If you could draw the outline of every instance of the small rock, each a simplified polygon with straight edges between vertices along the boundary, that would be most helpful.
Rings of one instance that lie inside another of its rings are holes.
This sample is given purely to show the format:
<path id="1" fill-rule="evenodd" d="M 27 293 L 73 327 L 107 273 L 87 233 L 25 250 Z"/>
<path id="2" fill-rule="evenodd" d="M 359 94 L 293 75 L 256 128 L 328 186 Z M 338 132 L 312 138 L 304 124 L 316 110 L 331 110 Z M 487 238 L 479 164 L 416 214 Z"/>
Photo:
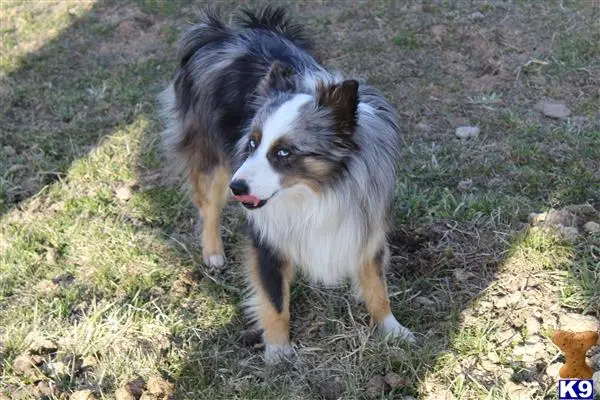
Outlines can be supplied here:
<path id="1" fill-rule="evenodd" d="M 555 380 L 559 378 L 559 371 L 563 364 L 559 363 L 554 363 L 547 366 L 546 371 L 545 371 L 547 375 Z"/>
<path id="2" fill-rule="evenodd" d="M 497 365 L 489 360 L 481 360 L 480 363 L 480 367 L 484 370 L 489 372 L 493 372 L 497 370 Z"/>
<path id="3" fill-rule="evenodd" d="M 137 400 L 137 398 L 125 387 L 121 387 L 116 390 L 115 395 L 115 400 Z"/>
<path id="4" fill-rule="evenodd" d="M 366 391 L 367 395 L 373 397 L 380 396 L 384 392 L 389 389 L 389 387 L 385 380 L 384 376 L 376 375 L 372 378 L 371 378 L 367 384 Z"/>
<path id="5" fill-rule="evenodd" d="M 31 379 L 35 378 L 39 375 L 36 366 L 39 365 L 32 357 L 24 355 L 19 355 L 21 356 L 16 357 L 12 364 L 12 368 L 17 374 Z"/>
<path id="6" fill-rule="evenodd" d="M 88 369 L 92 368 L 98 364 L 98 359 L 97 361 L 96 357 L 88 355 L 88 356 L 83 357 L 81 363 L 81 368 L 84 369 Z"/>
<path id="7" fill-rule="evenodd" d="M 600 330 L 600 321 L 593 316 L 576 314 L 577 313 L 568 313 L 560 315 L 558 323 L 559 329 L 566 330 L 570 330 L 574 332 L 592 331 L 596 331 Z"/>
<path id="8" fill-rule="evenodd" d="M 510 328 L 501 331 L 496 334 L 496 339 L 497 337 L 498 342 L 502 343 L 511 340 L 511 341 L 516 337 L 517 333 L 514 329 Z"/>
<path id="9" fill-rule="evenodd" d="M 57 285 L 66 286 L 70 285 L 74 282 L 75 278 L 72 274 L 67 272 L 56 276 L 52 278 L 52 282 Z"/>
<path id="10" fill-rule="evenodd" d="M 547 212 L 541 213 L 532 213 L 529 217 L 531 222 L 535 225 L 560 226 L 575 226 L 577 220 L 577 216 L 573 213 L 566 209 L 560 210 L 552 210 Z"/>
<path id="11" fill-rule="evenodd" d="M 500 363 L 501 360 L 499 356 L 496 352 L 491 351 L 487 353 L 487 357 L 492 363 L 496 364 Z"/>
<path id="12" fill-rule="evenodd" d="M 453 271 L 453 275 L 456 280 L 460 282 L 464 282 L 468 280 L 474 276 L 471 272 L 466 271 L 465 269 L 458 268 Z"/>
<path id="13" fill-rule="evenodd" d="M 58 285 L 57 285 L 50 280 L 42 280 L 36 284 L 35 287 L 36 291 L 42 294 L 49 295 L 57 293 L 59 289 Z"/>
<path id="14" fill-rule="evenodd" d="M 535 335 L 538 334 L 541 328 L 541 324 L 538 318 L 534 316 L 529 316 L 527 319 L 526 324 L 527 332 L 529 336 Z"/>
<path id="15" fill-rule="evenodd" d="M 476 126 L 464 126 L 456 128 L 455 134 L 458 138 L 463 139 L 471 138 L 476 137 L 478 136 L 480 132 L 480 128 Z"/>
<path id="16" fill-rule="evenodd" d="M 393 389 L 409 386 L 410 385 L 410 381 L 406 378 L 396 373 L 392 372 L 388 372 L 385 376 L 384 379 L 387 384 Z"/>
<path id="17" fill-rule="evenodd" d="M 154 298 L 160 297 L 164 295 L 165 294 L 165 290 L 159 286 L 153 286 L 149 291 L 150 296 Z"/>
<path id="18" fill-rule="evenodd" d="M 146 388 L 146 384 L 143 378 L 139 377 L 136 377 L 136 378 L 129 382 L 125 385 L 126 389 L 131 393 L 137 398 L 141 396 L 143 392 Z"/>
<path id="19" fill-rule="evenodd" d="M 471 179 L 465 179 L 467 180 L 462 180 L 458 183 L 457 188 L 457 190 L 462 192 L 469 191 L 473 186 L 473 180 Z"/>
<path id="20" fill-rule="evenodd" d="M 583 227 L 584 230 L 589 234 L 593 234 L 600 233 L 600 224 L 593 221 L 588 221 L 590 222 L 585 223 Z"/>
<path id="21" fill-rule="evenodd" d="M 532 396 L 532 392 L 535 390 L 522 385 L 517 384 L 509 380 L 509 381 L 505 383 L 504 387 L 508 395 L 511 400 L 531 400 Z"/>
<path id="22" fill-rule="evenodd" d="M 596 353 L 598 354 L 595 354 L 590 357 L 590 366 L 595 370 L 599 370 L 600 372 L 600 352 Z"/>
<path id="23" fill-rule="evenodd" d="M 396 348 L 392 349 L 391 348 L 388 354 L 389 354 L 390 361 L 394 363 L 399 363 L 406 362 L 410 358 L 408 354 L 405 350 Z"/>
<path id="24" fill-rule="evenodd" d="M 59 379 L 67 375 L 70 371 L 70 370 L 64 363 L 60 362 L 52 362 L 44 365 L 44 369 L 46 374 L 51 377 Z"/>
<path id="25" fill-rule="evenodd" d="M 336 400 L 342 398 L 345 389 L 345 385 L 343 380 L 340 376 L 335 376 L 327 379 L 322 382 L 318 384 L 318 390 L 322 398 L 326 400 Z"/>
<path id="26" fill-rule="evenodd" d="M 431 125 L 424 122 L 420 122 L 416 125 L 416 129 L 423 132 L 430 132 L 432 128 Z"/>
<path id="27" fill-rule="evenodd" d="M 434 391 L 425 397 L 425 400 L 456 400 L 456 398 L 452 392 L 448 389 L 439 389 Z"/>
<path id="28" fill-rule="evenodd" d="M 594 392 L 596 393 L 600 393 L 600 371 L 597 371 L 593 374 L 592 379 L 594 383 Z"/>
<path id="29" fill-rule="evenodd" d="M 571 113 L 564 103 L 546 101 L 544 100 L 538 102 L 534 107 L 535 110 L 550 118 L 559 119 L 566 119 Z"/>
<path id="30" fill-rule="evenodd" d="M 96 400 L 96 398 L 92 391 L 88 389 L 84 390 L 82 390 L 74 392 L 73 392 L 69 398 L 69 400 Z"/>
<path id="31" fill-rule="evenodd" d="M 162 378 L 157 376 L 154 376 L 149 378 L 147 385 L 147 392 L 150 394 L 163 400 L 168 400 L 172 399 L 174 392 L 174 385 Z"/>
<path id="32" fill-rule="evenodd" d="M 518 356 L 535 356 L 536 354 L 546 349 L 543 343 L 537 342 L 539 343 L 526 343 L 522 345 L 516 346 L 513 351 L 514 354 Z"/>
<path id="33" fill-rule="evenodd" d="M 46 381 L 41 381 L 37 383 L 36 387 L 40 394 L 43 396 L 50 398 L 59 396 L 59 392 L 56 386 L 55 386 L 53 382 L 52 384 Z"/>
<path id="34" fill-rule="evenodd" d="M 120 200 L 122 201 L 126 201 L 130 199 L 132 197 L 133 193 L 130 187 L 128 186 L 122 186 L 118 188 L 117 188 L 115 192 L 115 196 Z"/>
<path id="35" fill-rule="evenodd" d="M 418 304 L 425 307 L 434 307 L 436 303 L 432 300 L 424 296 L 417 296 L 413 301 Z"/>
<path id="36" fill-rule="evenodd" d="M 35 354 L 42 355 L 55 353 L 58 349 L 58 344 L 52 340 L 48 339 L 45 339 L 38 342 L 32 346 L 29 350 L 30 354 Z"/>
<path id="37" fill-rule="evenodd" d="M 446 34 L 446 29 L 445 25 L 441 24 L 436 25 L 432 26 L 431 31 L 432 34 L 437 42 L 442 42 Z"/>
<path id="38" fill-rule="evenodd" d="M 571 243 L 575 242 L 578 238 L 579 236 L 579 232 L 577 228 L 572 226 L 565 226 L 559 225 L 556 227 L 557 231 L 562 239 L 570 243 Z"/>
<path id="39" fill-rule="evenodd" d="M 12 157 L 16 155 L 16 152 L 14 148 L 10 146 L 4 146 L 3 149 L 4 154 L 8 157 Z"/>
<path id="40" fill-rule="evenodd" d="M 480 20 L 484 18 L 486 16 L 480 12 L 474 12 L 468 17 L 472 20 Z"/>

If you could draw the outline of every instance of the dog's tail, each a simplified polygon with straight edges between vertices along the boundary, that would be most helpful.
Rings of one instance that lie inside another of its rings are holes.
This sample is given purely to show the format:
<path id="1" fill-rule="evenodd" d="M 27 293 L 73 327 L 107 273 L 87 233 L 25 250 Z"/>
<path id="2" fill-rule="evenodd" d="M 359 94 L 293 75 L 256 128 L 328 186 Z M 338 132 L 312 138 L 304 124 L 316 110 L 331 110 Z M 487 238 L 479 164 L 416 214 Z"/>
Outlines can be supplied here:
<path id="1" fill-rule="evenodd" d="M 213 10 L 203 10 L 200 15 L 198 23 L 190 27 L 183 35 L 179 43 L 178 56 L 180 67 L 184 67 L 193 55 L 201 48 L 211 44 L 226 41 L 231 35 L 231 33 L 222 21 L 216 15 Z"/>
<path id="2" fill-rule="evenodd" d="M 268 5 L 254 11 L 247 9 L 242 9 L 233 15 L 233 19 L 236 24 L 241 27 L 251 29 L 262 29 L 272 31 L 283 36 L 292 42 L 297 46 L 307 50 L 312 47 L 310 40 L 306 36 L 301 26 L 297 24 L 292 23 L 288 18 L 285 11 L 282 7 L 272 7 Z"/>

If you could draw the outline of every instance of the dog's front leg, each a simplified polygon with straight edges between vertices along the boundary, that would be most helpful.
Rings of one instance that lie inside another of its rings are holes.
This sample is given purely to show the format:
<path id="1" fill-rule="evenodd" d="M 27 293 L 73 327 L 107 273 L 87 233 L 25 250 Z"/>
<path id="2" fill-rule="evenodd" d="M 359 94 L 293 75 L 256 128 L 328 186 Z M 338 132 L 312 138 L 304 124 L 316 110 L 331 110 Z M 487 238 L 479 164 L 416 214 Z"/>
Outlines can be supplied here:
<path id="1" fill-rule="evenodd" d="M 415 339 L 413 334 L 410 330 L 399 323 L 392 313 L 387 292 L 387 285 L 384 272 L 389 258 L 389 251 L 386 246 L 377 256 L 367 260 L 361 265 L 359 275 L 359 283 L 367 308 L 373 319 L 378 325 L 381 331 L 386 338 L 398 338 L 413 343 Z"/>
<path id="2" fill-rule="evenodd" d="M 289 325 L 290 317 L 289 306 L 290 284 L 292 269 L 292 264 L 270 246 L 255 238 L 251 246 L 248 265 L 252 294 L 249 300 L 250 311 L 256 319 L 263 332 L 263 338 L 265 345 L 265 363 L 270 364 L 275 364 L 293 353 L 289 338 Z"/>

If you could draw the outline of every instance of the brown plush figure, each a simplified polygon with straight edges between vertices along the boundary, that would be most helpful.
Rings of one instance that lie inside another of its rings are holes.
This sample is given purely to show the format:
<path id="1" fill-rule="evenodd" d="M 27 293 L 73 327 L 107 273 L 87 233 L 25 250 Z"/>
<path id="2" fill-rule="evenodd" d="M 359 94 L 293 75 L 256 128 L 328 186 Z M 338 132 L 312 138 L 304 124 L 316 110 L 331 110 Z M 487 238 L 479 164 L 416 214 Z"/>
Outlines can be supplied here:
<path id="1" fill-rule="evenodd" d="M 560 377 L 564 379 L 591 379 L 593 374 L 592 368 L 586 364 L 585 357 L 587 350 L 596 344 L 599 336 L 598 332 L 588 331 L 576 333 L 569 331 L 559 331 L 554 332 L 552 339 L 553 343 L 557 345 L 565 355 L 565 363 L 559 371 Z"/>

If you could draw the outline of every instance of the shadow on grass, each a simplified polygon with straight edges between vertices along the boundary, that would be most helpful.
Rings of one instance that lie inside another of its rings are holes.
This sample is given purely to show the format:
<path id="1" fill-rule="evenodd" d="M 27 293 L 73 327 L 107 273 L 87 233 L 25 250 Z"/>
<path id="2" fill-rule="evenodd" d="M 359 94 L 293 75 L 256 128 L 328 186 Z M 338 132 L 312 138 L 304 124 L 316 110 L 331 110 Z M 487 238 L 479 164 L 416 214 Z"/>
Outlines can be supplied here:
<path id="1" fill-rule="evenodd" d="M 175 69 L 175 41 L 187 14 L 165 2 L 144 0 L 123 2 L 111 1 L 98 2 L 82 16 L 73 19 L 66 29 L 40 49 L 23 57 L 6 77 L 9 96 L 0 113 L 4 162 L 0 212 L 7 214 L 44 190 L 51 191 L 54 182 L 63 180 L 74 163 L 119 130 L 141 119 L 148 122 L 139 129 L 139 149 L 133 159 L 107 158 L 106 163 L 124 162 L 133 168 L 125 172 L 113 167 L 90 175 L 106 182 L 111 191 L 124 184 L 133 188 L 132 208 L 115 211 L 137 232 L 150 235 L 171 250 L 160 255 L 193 272 L 181 280 L 188 291 L 160 304 L 173 310 L 174 319 L 193 320 L 201 305 L 189 301 L 195 289 L 226 304 L 239 306 L 242 271 L 239 267 L 242 220 L 232 206 L 225 215 L 226 252 L 231 262 L 228 271 L 208 271 L 200 264 L 200 252 L 193 231 L 194 210 L 178 191 L 165 185 L 156 176 L 163 166 L 158 146 L 159 123 L 156 116 L 155 97 Z M 460 336 L 465 313 L 495 281 L 510 249 L 521 246 L 519 240 L 497 232 L 509 231 L 508 227 L 469 217 L 469 223 L 456 223 L 448 214 L 421 219 L 402 215 L 420 195 L 404 192 L 399 195 L 397 227 L 390 238 L 393 250 L 389 274 L 392 303 L 397 318 L 421 336 L 425 348 L 416 351 L 380 343 L 373 334 L 366 311 L 344 290 L 321 290 L 300 282 L 293 288 L 292 334 L 300 356 L 298 363 L 274 369 L 263 367 L 259 350 L 240 340 L 241 318 L 236 314 L 218 327 L 171 329 L 167 355 L 154 369 L 175 383 L 177 398 L 335 398 L 347 395 L 362 397 L 372 377 L 395 371 L 410 382 L 385 394 L 391 399 L 404 394 L 418 394 L 420 384 L 436 367 L 439 360 L 459 350 L 454 342 Z M 172 284 L 181 271 L 166 272 L 169 282 L 143 281 L 136 283 L 122 301 L 153 301 L 152 289 L 163 284 L 166 291 L 176 290 Z M 304 5 L 305 17 L 323 36 L 334 35 L 336 27 L 327 19 L 333 5 Z M 352 4 L 346 10 L 349 19 L 362 6 Z M 446 199 L 427 196 L 422 201 L 443 204 Z M 113 390 L 123 382 L 104 382 L 104 390 Z M 491 391 L 498 380 L 490 379 L 486 384 Z M 594 289 L 583 286 L 592 298 Z"/>

